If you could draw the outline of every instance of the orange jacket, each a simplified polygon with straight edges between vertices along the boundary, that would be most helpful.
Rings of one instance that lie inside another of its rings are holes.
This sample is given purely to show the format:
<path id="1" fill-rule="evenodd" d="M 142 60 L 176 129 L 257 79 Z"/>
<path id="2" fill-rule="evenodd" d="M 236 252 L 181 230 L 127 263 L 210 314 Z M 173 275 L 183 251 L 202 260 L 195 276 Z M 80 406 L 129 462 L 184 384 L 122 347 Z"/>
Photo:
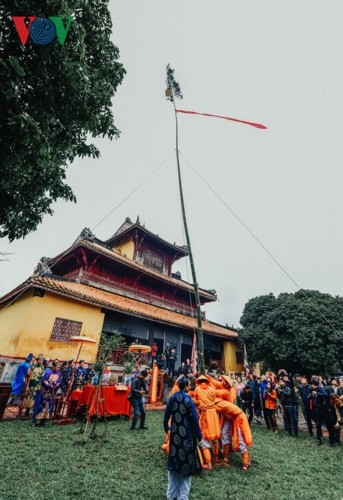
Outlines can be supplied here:
<path id="1" fill-rule="evenodd" d="M 265 402 L 265 407 L 266 409 L 275 410 L 277 407 L 277 393 L 275 389 L 271 389 L 268 394 L 265 390 L 264 394 Z"/>

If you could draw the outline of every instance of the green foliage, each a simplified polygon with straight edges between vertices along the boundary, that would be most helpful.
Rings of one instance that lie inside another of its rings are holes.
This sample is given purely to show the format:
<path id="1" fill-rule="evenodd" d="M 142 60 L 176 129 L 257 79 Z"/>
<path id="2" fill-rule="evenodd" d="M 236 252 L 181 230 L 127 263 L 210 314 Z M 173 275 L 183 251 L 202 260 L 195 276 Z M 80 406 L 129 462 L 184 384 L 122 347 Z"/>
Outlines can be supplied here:
<path id="1" fill-rule="evenodd" d="M 106 360 L 108 359 L 112 352 L 114 350 L 118 348 L 126 347 L 126 340 L 122 337 L 120 333 L 115 331 L 110 334 L 106 333 L 102 333 L 101 336 L 99 346 L 98 357 L 96 362 L 94 366 L 94 370 L 98 372 L 102 373 L 105 367 Z"/>
<path id="2" fill-rule="evenodd" d="M 0 498 L 11 500 L 21 499 L 44 500 L 48 497 L 58 500 L 75 499 L 86 500 L 160 500 L 164 498 L 167 486 L 167 457 L 161 449 L 164 437 L 162 422 L 163 411 L 147 412 L 147 431 L 129 431 L 130 422 L 120 418 L 109 421 L 107 441 L 90 440 L 88 433 L 83 441 L 77 431 L 77 425 L 62 426 L 48 425 L 44 428 L 32 428 L 29 421 L 0 422 L 0 468 L 2 475 L 0 486 Z M 338 466 L 342 461 L 342 448 L 330 448 L 326 437 L 322 446 L 318 448 L 315 440 L 302 432 L 297 440 L 280 433 L 275 435 L 262 427 L 252 426 L 254 445 L 251 449 L 252 467 L 243 475 L 240 468 L 240 453 L 232 454 L 232 464 L 230 468 L 216 468 L 192 479 L 190 500 L 324 500 L 341 500 L 343 493 Z M 104 424 L 98 423 L 99 434 L 103 432 Z"/>
<path id="3" fill-rule="evenodd" d="M 123 357 L 125 362 L 128 363 L 133 363 L 134 359 L 134 357 L 133 353 L 132 353 L 128 351 L 124 354 L 124 356 Z"/>
<path id="4" fill-rule="evenodd" d="M 131 374 L 134 370 L 135 367 L 134 356 L 132 353 L 127 351 L 124 355 L 124 363 L 123 370 L 125 374 Z"/>
<path id="5" fill-rule="evenodd" d="M 57 200 L 76 201 L 75 195 L 65 182 L 67 166 L 77 157 L 99 157 L 99 150 L 87 139 L 100 136 L 112 139 L 119 137 L 119 130 L 115 127 L 111 106 L 113 97 L 125 74 L 122 64 L 118 62 L 119 50 L 111 41 L 112 24 L 108 8 L 108 0 L 12 0 L 0 0 L 0 16 L 2 24 L 0 38 L 0 151 L 0 173 L 1 177 L 0 198 L 0 237 L 6 236 L 11 240 L 22 237 L 35 230 L 45 214 L 53 214 L 51 204 Z M 26 15 L 46 16 L 74 16 L 64 46 L 56 40 L 45 46 L 36 45 L 29 39 L 25 47 L 21 44 L 10 15 Z"/>
<path id="6" fill-rule="evenodd" d="M 166 81 L 167 89 L 171 91 L 172 95 L 170 96 L 170 100 L 173 101 L 175 97 L 180 99 L 184 98 L 183 97 L 179 83 L 175 81 L 174 74 L 175 70 L 171 68 L 169 64 L 166 67 Z"/>
<path id="7" fill-rule="evenodd" d="M 317 291 L 300 290 L 293 294 L 283 293 L 276 297 L 272 294 L 253 298 L 246 304 L 240 322 L 243 328 L 239 333 L 239 340 L 247 346 L 249 362 L 257 362 L 262 361 L 267 368 L 274 370 L 284 368 L 293 373 L 300 372 L 309 375 L 316 373 L 327 375 L 342 370 L 343 350 L 343 298 L 321 293 Z"/>

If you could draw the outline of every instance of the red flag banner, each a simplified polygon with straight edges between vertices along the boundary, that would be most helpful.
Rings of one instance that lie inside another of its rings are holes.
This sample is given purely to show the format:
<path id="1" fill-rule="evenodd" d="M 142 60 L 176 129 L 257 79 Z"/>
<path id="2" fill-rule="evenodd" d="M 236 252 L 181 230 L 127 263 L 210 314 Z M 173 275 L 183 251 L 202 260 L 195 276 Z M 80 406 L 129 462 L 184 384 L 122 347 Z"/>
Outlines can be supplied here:
<path id="1" fill-rule="evenodd" d="M 198 115 L 209 117 L 212 117 L 219 118 L 236 122 L 249 125 L 260 129 L 267 129 L 267 127 L 262 124 L 246 121 L 233 118 L 225 116 L 197 112 L 193 111 L 176 109 L 176 112 L 179 113 L 189 114 Z"/>
<path id="2" fill-rule="evenodd" d="M 197 341 L 196 334 L 194 331 L 192 348 L 191 357 L 191 364 L 193 373 L 195 374 L 197 370 Z"/>

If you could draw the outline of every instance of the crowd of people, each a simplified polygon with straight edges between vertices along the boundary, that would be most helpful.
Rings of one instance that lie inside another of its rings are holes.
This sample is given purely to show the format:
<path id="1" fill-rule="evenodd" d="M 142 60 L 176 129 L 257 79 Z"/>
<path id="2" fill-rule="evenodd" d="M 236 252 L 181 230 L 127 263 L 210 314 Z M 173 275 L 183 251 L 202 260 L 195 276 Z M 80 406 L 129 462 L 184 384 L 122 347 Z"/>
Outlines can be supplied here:
<path id="1" fill-rule="evenodd" d="M 343 378 L 336 378 L 324 379 L 317 375 L 313 375 L 309 378 L 304 375 L 297 374 L 293 377 L 287 373 L 285 369 L 280 369 L 277 374 L 268 374 L 258 377 L 250 373 L 247 378 L 237 377 L 235 385 L 237 392 L 237 403 L 248 415 L 249 423 L 254 419 L 256 423 L 261 423 L 263 418 L 267 428 L 274 432 L 278 432 L 276 415 L 281 415 L 283 420 L 283 428 L 291 436 L 298 437 L 299 419 L 299 411 L 300 409 L 307 426 L 309 434 L 313 435 L 316 430 L 317 445 L 322 445 L 322 427 L 326 427 L 328 433 L 330 446 L 340 445 L 340 432 L 343 421 Z"/>
<path id="2" fill-rule="evenodd" d="M 300 407 L 310 435 L 314 434 L 314 426 L 316 430 L 317 445 L 322 445 L 322 427 L 326 426 L 330 446 L 340 445 L 340 435 L 343 424 L 343 378 L 338 379 L 334 377 L 324 381 L 320 376 L 314 375 L 309 379 L 298 374 L 293 377 L 282 369 L 276 374 L 269 373 L 258 377 L 252 373 L 228 376 L 224 374 L 214 377 L 207 375 L 194 376 L 190 373 L 186 376 L 181 374 L 171 393 L 164 416 L 164 427 L 167 437 L 162 447 L 168 455 L 168 480 L 167 499 L 177 498 L 188 499 L 191 483 L 191 475 L 203 469 L 211 470 L 214 465 L 228 465 L 230 461 L 230 452 L 240 451 L 242 455 L 242 470 L 247 470 L 250 465 L 249 447 L 253 444 L 250 428 L 252 420 L 259 424 L 264 420 L 266 427 L 274 433 L 278 433 L 277 414 L 282 416 L 284 430 L 291 436 L 298 436 L 299 407 Z"/>
<path id="3" fill-rule="evenodd" d="M 81 360 L 76 364 L 73 359 L 62 363 L 57 359 L 53 360 L 46 358 L 41 354 L 36 357 L 32 354 L 29 354 L 23 363 L 20 364 L 17 370 L 15 378 L 12 384 L 10 400 L 7 405 L 17 405 L 26 417 L 32 417 L 32 426 L 44 425 L 47 419 L 51 418 L 54 407 L 55 398 L 57 395 L 66 396 L 71 393 L 74 389 L 81 388 L 86 384 L 91 382 L 95 376 L 93 365 L 89 363 L 85 367 L 85 361 Z"/>
<path id="4" fill-rule="evenodd" d="M 187 499 L 191 486 L 191 475 L 200 472 L 201 469 L 212 470 L 214 466 L 230 466 L 230 452 L 240 452 L 242 459 L 242 470 L 247 471 L 250 465 L 250 457 L 249 448 L 253 443 L 251 431 L 246 414 L 236 403 L 237 395 L 232 378 L 223 374 L 219 379 L 207 375 L 191 376 L 181 375 L 173 387 L 164 415 L 164 429 L 166 433 L 166 440 L 162 447 L 168 455 L 168 481 L 167 498 L 172 499 L 176 498 Z"/>
<path id="5" fill-rule="evenodd" d="M 216 374 L 194 374 L 189 359 L 181 363 L 175 374 L 176 353 L 173 346 L 167 345 L 168 355 L 163 361 L 165 370 L 169 377 L 179 375 L 170 392 L 164 416 L 164 429 L 166 433 L 166 440 L 162 447 L 168 455 L 168 485 L 167 498 L 188 498 L 192 474 L 202 469 L 210 470 L 215 466 L 229 466 L 231 452 L 240 452 L 243 472 L 250 468 L 250 455 L 249 448 L 252 444 L 251 423 L 262 424 L 275 433 L 282 429 L 290 436 L 299 437 L 299 417 L 301 413 L 309 434 L 316 437 L 318 446 L 322 444 L 323 426 L 327 430 L 329 445 L 333 447 L 340 444 L 340 436 L 343 423 L 343 377 L 325 379 L 317 375 L 308 376 L 297 374 L 292 376 L 281 368 L 277 374 L 271 372 L 258 376 L 252 372 L 227 375 L 223 372 Z M 42 425 L 52 416 L 56 395 L 67 396 L 75 389 L 81 389 L 85 384 L 96 383 L 96 375 L 92 365 L 81 360 L 77 363 L 72 360 L 61 363 L 57 360 L 49 360 L 40 355 L 35 358 L 31 353 L 19 366 L 13 383 L 10 404 L 18 404 L 26 416 L 31 416 L 33 426 Z M 137 369 L 131 376 L 130 401 L 134 411 L 130 429 L 147 429 L 145 405 L 149 391 L 150 368 L 142 370 Z M 107 366 L 102 374 L 105 385 L 113 375 Z M 158 348 L 155 348 L 153 358 L 158 360 Z"/>

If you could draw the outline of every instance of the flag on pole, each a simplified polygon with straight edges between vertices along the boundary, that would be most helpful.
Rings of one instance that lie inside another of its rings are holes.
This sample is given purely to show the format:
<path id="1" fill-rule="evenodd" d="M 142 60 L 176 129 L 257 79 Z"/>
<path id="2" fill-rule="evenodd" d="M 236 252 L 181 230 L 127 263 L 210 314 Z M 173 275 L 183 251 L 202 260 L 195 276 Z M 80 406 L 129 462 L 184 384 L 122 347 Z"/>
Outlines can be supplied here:
<path id="1" fill-rule="evenodd" d="M 192 348 L 191 357 L 191 362 L 192 372 L 195 374 L 197 371 L 197 340 L 195 331 L 194 331 Z"/>
<path id="2" fill-rule="evenodd" d="M 249 364 L 248 361 L 247 351 L 245 343 L 244 344 L 244 364 L 246 376 L 249 374 L 250 370 Z"/>
<path id="3" fill-rule="evenodd" d="M 212 117 L 219 118 L 236 122 L 252 126 L 256 128 L 263 129 L 268 129 L 265 125 L 253 122 L 238 119 L 225 116 L 218 115 L 206 113 L 203 113 L 187 110 L 176 109 L 176 112 L 179 113 L 189 114 L 206 116 L 207 117 Z"/>

